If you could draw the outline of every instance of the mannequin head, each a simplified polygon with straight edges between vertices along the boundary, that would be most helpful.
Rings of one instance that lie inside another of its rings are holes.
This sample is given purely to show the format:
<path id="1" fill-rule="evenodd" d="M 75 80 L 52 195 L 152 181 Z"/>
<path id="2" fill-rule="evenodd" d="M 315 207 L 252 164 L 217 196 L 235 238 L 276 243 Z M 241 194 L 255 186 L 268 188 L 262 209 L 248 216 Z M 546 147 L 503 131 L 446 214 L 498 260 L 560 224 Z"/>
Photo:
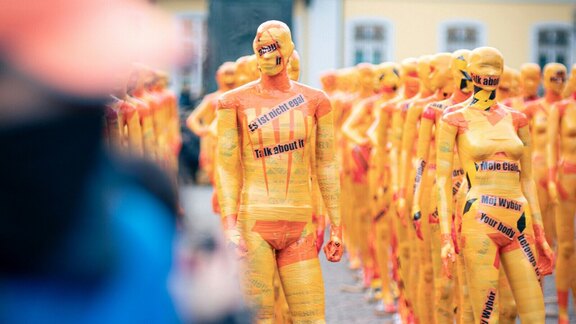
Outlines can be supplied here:
<path id="1" fill-rule="evenodd" d="M 520 79 L 522 91 L 524 97 L 536 97 L 541 80 L 541 69 L 539 65 L 534 63 L 526 63 L 521 66 L 520 73 Z"/>
<path id="2" fill-rule="evenodd" d="M 488 91 L 492 91 L 497 89 L 504 67 L 503 57 L 499 50 L 491 47 L 480 47 L 473 50 L 470 54 L 468 66 L 468 69 L 473 82 L 474 86 L 480 89 Z"/>
<path id="3" fill-rule="evenodd" d="M 251 75 L 249 63 L 249 56 L 241 56 L 243 57 L 239 57 L 236 61 L 236 86 L 241 86 L 251 81 L 250 75 Z"/>
<path id="4" fill-rule="evenodd" d="M 294 81 L 298 81 L 300 76 L 300 58 L 298 52 L 294 50 L 288 62 L 288 75 L 290 79 Z"/>
<path id="5" fill-rule="evenodd" d="M 567 74 L 566 68 L 563 64 L 557 63 L 549 63 L 544 66 L 543 77 L 544 77 L 543 81 L 544 89 L 546 93 L 550 92 L 554 94 L 562 94 L 563 91 L 566 84 L 566 72 Z"/>
<path id="6" fill-rule="evenodd" d="M 452 81 L 454 85 L 455 89 L 459 89 L 463 93 L 470 94 L 473 90 L 473 84 L 470 76 L 468 72 L 468 61 L 471 50 L 462 49 L 456 51 L 452 53 L 451 58 L 450 67 L 452 75 Z"/>
<path id="7" fill-rule="evenodd" d="M 258 68 L 257 60 L 256 55 L 252 54 L 247 57 L 247 63 L 249 75 L 249 82 L 257 80 L 260 78 L 260 72 Z"/>
<path id="8" fill-rule="evenodd" d="M 356 66 L 356 70 L 358 74 L 358 82 L 359 90 L 364 92 L 373 91 L 375 88 L 376 79 L 375 75 L 374 66 L 369 63 L 360 63 Z"/>
<path id="9" fill-rule="evenodd" d="M 418 61 L 414 58 L 409 58 L 402 60 L 401 64 L 400 75 L 400 79 L 401 85 L 403 85 L 408 93 L 412 93 L 413 94 L 418 92 L 420 87 L 420 83 L 417 70 L 418 65 Z"/>
<path id="10" fill-rule="evenodd" d="M 336 90 L 337 74 L 338 73 L 334 70 L 330 70 L 325 72 L 320 76 L 320 80 L 322 87 L 323 91 L 330 93 Z"/>
<path id="11" fill-rule="evenodd" d="M 497 98 L 498 102 L 513 96 L 513 89 L 514 75 L 513 71 L 509 66 L 505 66 L 498 85 Z"/>
<path id="12" fill-rule="evenodd" d="M 375 72 L 377 80 L 377 86 L 376 90 L 379 92 L 388 93 L 394 93 L 399 86 L 400 80 L 400 65 L 396 63 L 390 62 L 385 62 L 376 66 Z"/>
<path id="13" fill-rule="evenodd" d="M 286 70 L 288 59 L 292 54 L 294 47 L 291 37 L 291 33 L 289 28 L 285 23 L 275 20 L 271 20 L 263 23 L 258 27 L 256 36 L 253 42 L 253 49 L 256 56 L 257 63 L 260 70 L 263 75 L 274 76 Z"/>
<path id="14" fill-rule="evenodd" d="M 218 86 L 219 90 L 226 91 L 233 89 L 235 85 L 236 79 L 236 64 L 233 62 L 224 62 L 218 69 L 216 73 L 216 79 Z"/>
<path id="15" fill-rule="evenodd" d="M 432 59 L 432 55 L 423 55 L 418 58 L 417 68 L 417 72 L 421 85 L 421 91 L 424 90 L 433 91 L 431 84 L 430 74 L 431 74 L 430 64 Z"/>
<path id="16" fill-rule="evenodd" d="M 440 53 L 433 55 L 430 61 L 430 89 L 434 91 L 439 90 L 445 90 L 446 93 L 451 93 L 452 91 L 451 72 L 450 68 L 451 54 L 449 53 Z"/>
<path id="17" fill-rule="evenodd" d="M 513 69 L 512 67 L 512 77 L 513 75 L 512 84 L 512 89 L 511 87 L 512 92 L 512 96 L 519 96 L 521 93 L 521 77 L 520 73 L 517 69 Z"/>

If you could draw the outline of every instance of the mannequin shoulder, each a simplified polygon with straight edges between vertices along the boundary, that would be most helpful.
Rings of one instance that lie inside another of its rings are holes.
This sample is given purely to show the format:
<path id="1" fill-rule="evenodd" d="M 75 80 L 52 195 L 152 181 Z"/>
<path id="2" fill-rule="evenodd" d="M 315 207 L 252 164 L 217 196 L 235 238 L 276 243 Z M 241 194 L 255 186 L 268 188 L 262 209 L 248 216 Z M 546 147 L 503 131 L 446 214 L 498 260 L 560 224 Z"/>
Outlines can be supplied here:
<path id="1" fill-rule="evenodd" d="M 518 129 L 527 126 L 529 122 L 527 117 L 524 113 L 503 105 L 501 105 L 502 108 L 508 111 L 511 115 L 513 123 L 516 129 Z"/>

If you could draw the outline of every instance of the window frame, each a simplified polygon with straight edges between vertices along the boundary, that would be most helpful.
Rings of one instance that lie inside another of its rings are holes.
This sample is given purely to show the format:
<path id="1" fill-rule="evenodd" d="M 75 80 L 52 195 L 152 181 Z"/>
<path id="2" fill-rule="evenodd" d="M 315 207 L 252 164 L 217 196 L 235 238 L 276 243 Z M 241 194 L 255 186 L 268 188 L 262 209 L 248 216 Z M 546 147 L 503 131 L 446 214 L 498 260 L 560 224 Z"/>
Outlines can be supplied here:
<path id="1" fill-rule="evenodd" d="M 203 76 L 204 63 L 206 58 L 207 45 L 206 41 L 207 37 L 207 16 L 205 12 L 191 11 L 184 12 L 179 12 L 173 15 L 177 25 L 180 23 L 180 20 L 187 19 L 195 20 L 196 19 L 200 20 L 204 25 L 204 33 L 198 34 L 199 38 L 197 42 L 204 45 L 204 46 L 200 48 L 199 62 L 197 62 L 199 74 L 198 79 L 198 85 L 194 84 L 190 84 L 190 95 L 192 98 L 197 97 L 202 95 L 204 79 Z M 178 66 L 172 67 L 172 77 L 170 89 L 179 96 L 181 90 L 182 84 L 181 72 L 182 64 Z M 194 86 L 198 89 L 193 89 Z M 192 38 L 196 37 L 195 34 Z"/>
<path id="2" fill-rule="evenodd" d="M 576 63 L 576 53 L 574 53 L 576 50 L 576 42 L 574 34 L 573 26 L 570 22 L 547 21 L 545 22 L 539 22 L 532 25 L 531 31 L 530 44 L 531 62 L 539 63 L 538 53 L 539 53 L 538 35 L 541 30 L 549 28 L 564 29 L 568 29 L 568 54 L 566 58 L 567 61 L 565 63 L 569 70 L 572 64 Z"/>
<path id="3" fill-rule="evenodd" d="M 384 27 L 384 37 L 385 41 L 382 48 L 387 55 L 383 55 L 382 62 L 390 61 L 394 61 L 395 55 L 395 35 L 394 26 L 391 20 L 378 17 L 357 17 L 350 19 L 346 21 L 344 61 L 346 66 L 355 66 L 355 60 L 356 46 L 355 37 L 355 30 L 358 25 L 380 25 Z"/>
<path id="4" fill-rule="evenodd" d="M 485 23 L 481 21 L 477 20 L 465 19 L 449 19 L 441 22 L 438 27 L 438 52 L 450 52 L 448 49 L 448 39 L 447 34 L 449 29 L 453 27 L 470 27 L 475 28 L 478 32 L 478 43 L 476 47 L 486 46 L 487 42 L 487 28 Z"/>

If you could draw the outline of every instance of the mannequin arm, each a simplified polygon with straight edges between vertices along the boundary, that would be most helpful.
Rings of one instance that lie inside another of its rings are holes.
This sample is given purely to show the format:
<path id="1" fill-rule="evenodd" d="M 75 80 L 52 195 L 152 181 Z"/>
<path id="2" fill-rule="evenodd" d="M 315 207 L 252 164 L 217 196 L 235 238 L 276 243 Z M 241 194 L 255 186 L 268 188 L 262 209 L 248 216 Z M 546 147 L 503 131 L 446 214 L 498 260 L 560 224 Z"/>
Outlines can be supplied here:
<path id="1" fill-rule="evenodd" d="M 139 115 L 137 111 L 134 111 L 124 116 L 125 120 L 124 121 L 128 127 L 127 126 L 128 132 L 128 142 L 130 151 L 134 153 L 137 156 L 143 156 L 142 132 Z"/>
<path id="2" fill-rule="evenodd" d="M 533 226 L 536 243 L 536 248 L 539 256 L 538 265 L 542 275 L 552 274 L 554 255 L 546 240 L 543 228 L 543 223 L 540 210 L 536 187 L 532 174 L 532 149 L 531 136 L 527 122 L 518 129 L 518 135 L 523 143 L 524 147 L 523 154 L 521 160 L 521 169 L 520 178 L 523 192 L 528 202 L 532 214 Z"/>
<path id="3" fill-rule="evenodd" d="M 366 113 L 367 105 L 363 102 L 361 102 L 352 108 L 352 112 L 351 114 L 344 123 L 342 127 L 342 132 L 349 140 L 358 145 L 366 145 L 369 141 L 365 134 L 361 134 L 358 130 L 358 127 L 362 119 Z"/>
<path id="4" fill-rule="evenodd" d="M 330 103 L 324 95 L 320 100 L 316 114 L 317 125 L 316 130 L 316 142 L 315 146 L 316 162 L 316 172 L 317 180 L 322 197 L 326 206 L 326 210 L 331 222 L 330 239 L 324 249 L 326 256 L 329 261 L 336 262 L 340 260 L 343 251 L 339 201 L 340 199 L 340 186 L 336 158 L 334 128 L 334 118 Z"/>
<path id="5" fill-rule="evenodd" d="M 548 118 L 547 137 L 547 144 L 546 151 L 547 149 L 546 159 L 548 171 L 548 191 L 553 203 L 558 203 L 558 195 L 556 182 L 557 178 L 558 145 L 558 139 L 560 119 L 560 115 L 558 105 L 552 105 Z"/>
<path id="6" fill-rule="evenodd" d="M 400 162 L 399 166 L 400 170 L 400 190 L 405 193 L 406 187 L 408 184 L 408 179 L 410 171 L 413 166 L 412 159 L 413 147 L 417 129 L 417 124 L 421 114 L 422 110 L 417 104 L 412 104 L 407 112 L 406 119 L 403 125 L 402 137 L 400 155 Z"/>
<path id="7" fill-rule="evenodd" d="M 203 136 L 207 131 L 207 129 L 212 120 L 211 115 L 210 117 L 211 102 L 213 99 L 211 95 L 207 95 L 201 102 L 195 110 L 191 113 L 187 119 L 186 123 L 190 130 L 194 132 L 197 136 Z"/>
<path id="8" fill-rule="evenodd" d="M 416 156 L 417 160 L 417 169 L 414 184 L 414 196 L 412 210 L 413 221 L 416 228 L 417 234 L 420 239 L 423 239 L 420 231 L 421 217 L 426 215 L 421 214 L 420 200 L 422 195 L 422 183 L 427 175 L 426 169 L 427 169 L 428 160 L 431 141 L 432 128 L 434 123 L 435 114 L 433 108 L 427 108 L 421 120 L 419 131 L 417 150 Z"/>
<path id="9" fill-rule="evenodd" d="M 451 219 L 453 211 L 452 182 L 453 158 L 455 142 L 458 130 L 456 126 L 452 125 L 445 120 L 446 117 L 450 117 L 450 115 L 445 115 L 440 121 L 437 127 L 439 126 L 437 142 L 437 168 L 436 172 L 438 196 L 438 208 L 441 236 L 441 254 L 445 275 L 451 277 L 449 262 L 455 262 L 455 252 L 451 237 Z"/>

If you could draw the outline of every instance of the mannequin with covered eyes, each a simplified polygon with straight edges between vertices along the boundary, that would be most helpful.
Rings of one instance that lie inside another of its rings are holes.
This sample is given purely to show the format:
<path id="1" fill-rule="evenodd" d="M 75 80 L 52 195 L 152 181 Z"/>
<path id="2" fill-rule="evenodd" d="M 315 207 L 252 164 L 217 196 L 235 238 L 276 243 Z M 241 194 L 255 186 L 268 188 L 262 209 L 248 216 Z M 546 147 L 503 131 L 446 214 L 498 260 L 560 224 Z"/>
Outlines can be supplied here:
<path id="1" fill-rule="evenodd" d="M 498 322 L 498 286 L 499 268 L 503 267 L 511 286 L 521 321 L 527 323 L 543 323 L 545 318 L 543 297 L 540 285 L 541 276 L 551 274 L 554 255 L 545 239 L 534 181 L 532 177 L 531 140 L 528 121 L 524 115 L 501 105 L 495 101 L 497 88 L 503 69 L 503 58 L 498 50 L 488 47 L 474 49 L 470 55 L 468 69 L 474 84 L 474 93 L 471 101 L 461 109 L 442 115 L 437 134 L 437 173 L 438 207 L 442 245 L 441 256 L 446 276 L 451 276 L 449 265 L 455 258 L 454 246 L 450 232 L 450 221 L 453 211 L 452 187 L 453 153 L 456 147 L 469 187 L 464 203 L 461 238 L 462 244 L 461 249 L 466 265 L 466 271 L 475 323 Z"/>
<path id="2" fill-rule="evenodd" d="M 258 322 L 273 322 L 273 285 L 274 265 L 277 265 L 292 319 L 296 322 L 324 322 L 324 291 L 319 261 L 316 248 L 316 235 L 312 221 L 312 197 L 310 185 L 311 154 L 315 154 L 317 181 L 331 221 L 330 238 L 324 249 L 327 259 L 333 262 L 340 261 L 342 251 L 339 203 L 339 184 L 334 146 L 333 112 L 327 97 L 323 92 L 290 80 L 287 73 L 287 61 L 294 49 L 289 28 L 280 21 L 267 21 L 259 26 L 253 44 L 261 74 L 260 79 L 228 92 L 220 98 L 217 112 L 219 136 L 217 158 L 219 181 L 217 188 L 222 214 L 225 220 L 225 235 L 244 261 L 243 287 L 249 303 L 258 309 Z M 316 132 L 316 144 L 312 146 L 311 133 Z"/>
<path id="3" fill-rule="evenodd" d="M 547 187 L 548 183 L 548 170 L 546 164 L 547 129 L 548 125 L 547 121 L 550 111 L 552 105 L 562 99 L 562 93 L 564 89 L 566 80 L 566 69 L 564 65 L 557 63 L 547 63 L 544 68 L 543 75 L 544 97 L 529 103 L 523 111 L 527 116 L 530 121 L 531 130 L 533 145 L 533 168 L 534 176 L 537 186 L 538 197 L 544 223 L 544 228 L 549 245 L 554 245 L 555 233 L 554 205 L 550 198 Z"/>
<path id="4" fill-rule="evenodd" d="M 576 289 L 576 280 L 574 280 L 574 237 L 574 217 L 576 209 L 576 98 L 570 97 L 555 104 L 551 108 L 548 120 L 547 136 L 548 138 L 546 155 L 548 170 L 548 188 L 550 197 L 557 205 L 555 218 L 558 244 L 558 252 L 556 268 L 556 286 L 558 299 L 559 317 L 559 323 L 569 323 L 568 310 L 568 294 L 570 289 L 575 295 Z"/>
<path id="5" fill-rule="evenodd" d="M 534 63 L 526 63 L 521 66 L 520 73 L 520 79 L 521 95 L 515 97 L 509 98 L 503 101 L 504 105 L 511 107 L 519 111 L 523 111 L 526 105 L 531 101 L 538 99 L 538 88 L 540 84 L 541 78 L 541 69 L 539 65 Z"/>

